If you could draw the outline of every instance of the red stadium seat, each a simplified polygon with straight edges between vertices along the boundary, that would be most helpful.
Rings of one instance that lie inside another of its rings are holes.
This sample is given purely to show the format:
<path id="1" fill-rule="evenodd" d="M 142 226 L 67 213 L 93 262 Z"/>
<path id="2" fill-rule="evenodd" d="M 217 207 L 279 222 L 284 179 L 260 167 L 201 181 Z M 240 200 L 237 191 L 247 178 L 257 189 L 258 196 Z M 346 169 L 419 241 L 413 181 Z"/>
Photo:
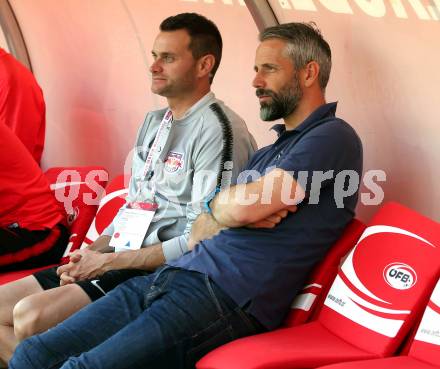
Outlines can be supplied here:
<path id="1" fill-rule="evenodd" d="M 427 362 L 439 368 L 440 368 L 440 280 L 439 280 L 425 311 L 409 353 L 409 356 L 420 361 Z"/>
<path id="2" fill-rule="evenodd" d="M 102 195 L 108 180 L 108 172 L 102 167 L 59 167 L 50 169 L 44 173 L 49 181 L 57 199 L 63 204 L 67 215 L 67 219 L 71 234 L 68 245 L 66 249 L 65 256 L 70 252 L 79 248 L 83 241 L 87 231 L 96 213 Z"/>
<path id="3" fill-rule="evenodd" d="M 125 198 L 128 193 L 128 189 L 125 185 L 129 179 L 123 175 L 119 175 L 114 178 L 106 188 L 106 195 L 101 199 L 97 213 L 88 230 L 83 243 L 82 248 L 94 242 L 103 231 L 111 222 L 121 207 L 125 202 Z"/>
<path id="4" fill-rule="evenodd" d="M 67 222 L 69 226 L 71 234 L 68 245 L 66 247 L 65 256 L 70 252 L 80 247 L 88 228 L 94 217 L 102 194 L 108 179 L 108 173 L 103 167 L 91 166 L 89 167 L 62 167 L 52 168 L 46 171 L 45 174 L 58 201 L 62 203 L 66 212 Z M 44 268 L 33 269 L 0 274 L 0 285 L 24 277 Z"/>
<path id="5" fill-rule="evenodd" d="M 421 323 L 418 328 L 416 335 L 412 343 L 408 356 L 403 356 L 365 361 L 360 362 L 358 361 L 331 365 L 319 368 L 322 369 L 386 369 L 390 368 L 407 369 L 440 369 L 440 282 L 439 280 L 424 313 Z"/>
<path id="6" fill-rule="evenodd" d="M 331 248 L 324 259 L 313 271 L 308 281 L 303 289 L 294 300 L 291 306 L 291 310 L 287 318 L 284 323 L 284 326 L 293 326 L 306 323 L 313 320 L 318 314 L 332 282 L 336 276 L 341 263 L 341 259 L 352 249 L 359 239 L 366 227 L 361 221 L 354 219 L 347 227 L 341 237 Z"/>
<path id="7" fill-rule="evenodd" d="M 440 225 L 396 203 L 388 203 L 373 218 L 357 244 L 347 257 L 338 273 L 328 294 L 317 320 L 303 325 L 281 329 L 275 331 L 237 340 L 221 347 L 202 358 L 197 365 L 197 369 L 279 369 L 310 368 L 346 361 L 373 359 L 393 355 L 415 321 L 437 280 L 439 269 Z"/>

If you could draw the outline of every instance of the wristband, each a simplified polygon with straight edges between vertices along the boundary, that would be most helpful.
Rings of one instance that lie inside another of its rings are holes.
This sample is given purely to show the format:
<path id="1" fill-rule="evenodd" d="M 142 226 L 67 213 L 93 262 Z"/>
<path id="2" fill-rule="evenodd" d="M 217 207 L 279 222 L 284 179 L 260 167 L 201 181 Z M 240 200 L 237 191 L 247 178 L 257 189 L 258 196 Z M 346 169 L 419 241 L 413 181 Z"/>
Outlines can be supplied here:
<path id="1" fill-rule="evenodd" d="M 210 204 L 215 197 L 221 190 L 222 189 L 218 186 L 217 186 L 214 191 L 211 192 L 204 203 L 204 207 L 205 213 L 212 214 L 212 210 L 210 206 Z"/>

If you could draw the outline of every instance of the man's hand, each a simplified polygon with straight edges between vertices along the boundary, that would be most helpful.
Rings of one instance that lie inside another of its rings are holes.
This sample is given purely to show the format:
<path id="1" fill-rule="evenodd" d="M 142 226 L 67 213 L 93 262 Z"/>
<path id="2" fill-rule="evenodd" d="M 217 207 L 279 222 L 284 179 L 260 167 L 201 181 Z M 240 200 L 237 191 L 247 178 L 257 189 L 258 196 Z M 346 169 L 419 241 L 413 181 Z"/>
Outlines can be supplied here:
<path id="1" fill-rule="evenodd" d="M 109 245 L 111 238 L 111 236 L 104 235 L 100 235 L 94 242 L 88 246 L 87 247 L 88 250 L 97 251 L 102 253 L 113 252 L 115 248 L 110 247 Z"/>
<path id="2" fill-rule="evenodd" d="M 246 227 L 251 228 L 273 228 L 277 225 L 287 216 L 289 212 L 293 213 L 297 211 L 297 206 L 293 205 L 278 211 L 264 219 L 247 225 Z"/>
<path id="3" fill-rule="evenodd" d="M 192 250 L 200 241 L 211 238 L 215 235 L 219 233 L 220 230 L 228 228 L 219 224 L 211 215 L 206 213 L 201 213 L 194 222 L 191 229 L 191 233 L 188 242 L 188 249 Z"/>
<path id="4" fill-rule="evenodd" d="M 92 279 L 103 274 L 108 271 L 108 255 L 86 249 L 74 251 L 70 256 L 70 263 L 61 266 L 56 270 L 61 279 L 60 285 L 72 283 L 76 281 Z"/>
<path id="5" fill-rule="evenodd" d="M 276 168 L 253 182 L 238 184 L 218 193 L 210 203 L 213 217 L 221 224 L 230 227 L 240 227 L 259 222 L 270 217 L 280 211 L 300 203 L 305 198 L 306 193 L 289 172 Z M 277 219 L 271 219 L 271 223 Z"/>

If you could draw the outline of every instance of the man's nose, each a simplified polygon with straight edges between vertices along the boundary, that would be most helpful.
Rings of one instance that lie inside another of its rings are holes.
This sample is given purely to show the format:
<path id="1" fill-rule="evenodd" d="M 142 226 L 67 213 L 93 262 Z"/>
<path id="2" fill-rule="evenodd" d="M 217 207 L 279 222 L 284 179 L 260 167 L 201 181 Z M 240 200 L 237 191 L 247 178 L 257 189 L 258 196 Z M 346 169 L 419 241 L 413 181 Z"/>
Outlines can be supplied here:
<path id="1" fill-rule="evenodd" d="M 162 71 L 162 68 L 160 64 L 159 60 L 155 60 L 152 65 L 151 65 L 149 69 L 152 74 L 158 73 Z"/>
<path id="2" fill-rule="evenodd" d="M 255 88 L 264 88 L 265 86 L 265 82 L 260 73 L 256 72 L 255 76 L 253 80 L 252 85 Z"/>

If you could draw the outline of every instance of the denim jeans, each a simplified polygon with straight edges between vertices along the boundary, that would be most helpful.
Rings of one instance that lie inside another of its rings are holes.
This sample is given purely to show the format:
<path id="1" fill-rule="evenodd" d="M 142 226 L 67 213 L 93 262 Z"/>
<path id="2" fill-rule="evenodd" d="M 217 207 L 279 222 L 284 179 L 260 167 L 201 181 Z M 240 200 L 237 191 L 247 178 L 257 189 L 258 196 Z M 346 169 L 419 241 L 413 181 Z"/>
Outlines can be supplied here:
<path id="1" fill-rule="evenodd" d="M 210 350 L 235 339 L 263 331 L 261 325 L 239 307 L 204 274 L 170 267 L 166 267 L 151 275 L 132 278 L 112 291 L 108 295 L 89 305 L 59 325 L 42 334 L 31 337 L 20 344 L 9 364 L 9 369 L 50 369 L 55 368 L 70 369 L 74 368 L 107 369 L 155 369 L 194 368 L 196 362 Z"/>

